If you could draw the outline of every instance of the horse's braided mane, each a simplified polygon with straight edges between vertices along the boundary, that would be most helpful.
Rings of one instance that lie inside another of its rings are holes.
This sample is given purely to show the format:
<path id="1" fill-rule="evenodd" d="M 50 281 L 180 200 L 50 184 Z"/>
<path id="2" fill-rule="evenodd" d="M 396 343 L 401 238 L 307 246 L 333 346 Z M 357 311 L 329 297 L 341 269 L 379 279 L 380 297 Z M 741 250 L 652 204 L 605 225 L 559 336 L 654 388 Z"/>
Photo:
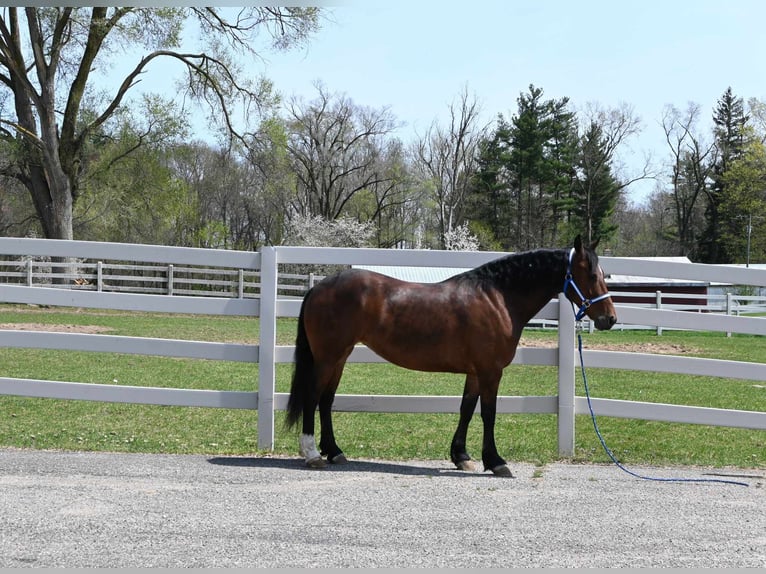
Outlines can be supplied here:
<path id="1" fill-rule="evenodd" d="M 517 290 L 548 288 L 554 289 L 562 286 L 569 253 L 569 249 L 538 249 L 529 251 L 514 253 L 496 259 L 456 276 L 455 279 L 474 281 L 478 283 L 489 283 L 502 289 Z M 591 249 L 586 249 L 591 270 L 598 264 L 595 253 Z"/>

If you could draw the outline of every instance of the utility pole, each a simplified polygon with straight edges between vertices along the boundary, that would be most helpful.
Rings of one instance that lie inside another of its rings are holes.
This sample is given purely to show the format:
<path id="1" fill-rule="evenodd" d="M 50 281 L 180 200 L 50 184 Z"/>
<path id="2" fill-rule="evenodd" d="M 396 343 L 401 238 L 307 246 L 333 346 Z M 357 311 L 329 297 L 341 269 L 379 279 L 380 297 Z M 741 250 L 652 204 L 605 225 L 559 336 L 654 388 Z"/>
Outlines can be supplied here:
<path id="1" fill-rule="evenodd" d="M 748 213 L 747 217 L 746 236 L 746 268 L 747 266 L 749 269 L 750 257 L 751 238 L 752 232 L 752 220 L 753 218 L 752 213 Z M 745 218 L 744 214 L 739 216 L 735 216 L 739 219 Z M 756 218 L 759 219 L 763 219 L 763 217 L 757 215 Z"/>

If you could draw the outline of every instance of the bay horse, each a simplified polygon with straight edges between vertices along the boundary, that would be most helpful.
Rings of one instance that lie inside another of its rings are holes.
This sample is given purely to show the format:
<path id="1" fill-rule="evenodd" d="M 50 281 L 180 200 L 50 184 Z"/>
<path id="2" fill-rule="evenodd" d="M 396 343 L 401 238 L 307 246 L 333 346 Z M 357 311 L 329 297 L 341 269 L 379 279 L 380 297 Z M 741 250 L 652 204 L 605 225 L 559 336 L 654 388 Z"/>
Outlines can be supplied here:
<path id="1" fill-rule="evenodd" d="M 472 470 L 476 468 L 466 448 L 467 429 L 479 399 L 483 424 L 482 458 L 484 469 L 500 476 L 513 476 L 505 461 L 497 452 L 494 434 L 498 388 L 504 368 L 512 362 L 524 327 L 552 297 L 563 291 L 577 309 L 577 320 L 587 315 L 599 330 L 609 329 L 618 321 L 595 250 L 598 241 L 586 247 L 578 234 L 571 249 L 541 249 L 506 255 L 435 284 L 406 282 L 367 270 L 349 269 L 323 279 L 307 292 L 299 313 L 293 374 L 285 421 L 287 428 L 296 426 L 302 416 L 302 433 L 299 440 L 300 452 L 309 468 L 322 468 L 328 463 L 345 463 L 346 457 L 335 441 L 332 420 L 332 406 L 346 360 L 357 343 L 363 343 L 387 361 L 408 369 L 466 374 L 457 428 L 451 443 L 450 458 L 459 470 Z M 315 412 L 318 405 L 322 436 L 317 450 L 315 439 Z"/>

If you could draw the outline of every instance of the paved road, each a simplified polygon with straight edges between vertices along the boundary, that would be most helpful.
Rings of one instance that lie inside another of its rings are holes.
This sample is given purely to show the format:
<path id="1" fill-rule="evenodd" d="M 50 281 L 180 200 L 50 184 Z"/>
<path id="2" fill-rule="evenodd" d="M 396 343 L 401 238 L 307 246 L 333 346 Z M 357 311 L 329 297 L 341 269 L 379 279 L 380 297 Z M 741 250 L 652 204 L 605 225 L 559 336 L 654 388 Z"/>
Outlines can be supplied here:
<path id="1" fill-rule="evenodd" d="M 380 462 L 362 461 L 318 471 L 306 470 L 297 458 L 256 458 L 22 451 L 0 449 L 0 567 L 501 567 L 766 567 L 766 479 L 764 471 L 731 471 L 750 487 L 696 483 L 654 482 L 634 478 L 615 467 L 558 463 L 539 468 L 526 464 L 511 464 L 516 479 L 456 472 L 447 461 Z M 715 478 L 702 469 L 632 469 L 657 477 Z"/>

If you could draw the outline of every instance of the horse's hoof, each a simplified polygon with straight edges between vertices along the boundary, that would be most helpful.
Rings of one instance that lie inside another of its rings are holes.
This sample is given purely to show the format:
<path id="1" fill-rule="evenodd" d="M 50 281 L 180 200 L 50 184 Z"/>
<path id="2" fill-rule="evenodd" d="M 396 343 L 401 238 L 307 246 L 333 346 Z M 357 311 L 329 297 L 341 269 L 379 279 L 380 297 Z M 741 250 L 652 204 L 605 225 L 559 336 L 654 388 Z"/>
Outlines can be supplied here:
<path id="1" fill-rule="evenodd" d="M 328 461 L 332 464 L 334 464 L 341 465 L 349 463 L 346 457 L 343 453 L 340 453 L 331 458 L 328 458 Z"/>
<path id="2" fill-rule="evenodd" d="M 477 470 L 476 464 L 471 460 L 462 460 L 458 462 L 457 461 L 456 465 L 459 470 L 469 472 L 476 472 Z"/>
<path id="3" fill-rule="evenodd" d="M 306 460 L 306 466 L 314 469 L 318 469 L 326 467 L 326 463 L 324 459 L 320 456 L 316 457 Z"/>
<path id="4" fill-rule="evenodd" d="M 503 464 L 491 469 L 493 474 L 497 476 L 503 477 L 514 478 L 514 477 L 507 465 Z"/>

